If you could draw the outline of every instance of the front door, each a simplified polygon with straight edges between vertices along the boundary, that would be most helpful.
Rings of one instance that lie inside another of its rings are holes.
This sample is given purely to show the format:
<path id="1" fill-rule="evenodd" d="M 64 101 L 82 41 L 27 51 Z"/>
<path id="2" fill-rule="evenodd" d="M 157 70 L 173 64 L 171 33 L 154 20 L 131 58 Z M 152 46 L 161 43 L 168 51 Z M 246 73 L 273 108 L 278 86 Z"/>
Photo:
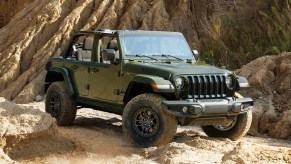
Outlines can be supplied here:
<path id="1" fill-rule="evenodd" d="M 120 69 L 120 64 L 114 65 L 116 64 L 97 63 L 95 63 L 91 65 L 90 70 L 89 81 L 90 89 L 90 93 L 93 97 L 103 101 L 109 102 L 116 102 L 118 99 L 119 92 L 118 87 L 118 72 Z"/>

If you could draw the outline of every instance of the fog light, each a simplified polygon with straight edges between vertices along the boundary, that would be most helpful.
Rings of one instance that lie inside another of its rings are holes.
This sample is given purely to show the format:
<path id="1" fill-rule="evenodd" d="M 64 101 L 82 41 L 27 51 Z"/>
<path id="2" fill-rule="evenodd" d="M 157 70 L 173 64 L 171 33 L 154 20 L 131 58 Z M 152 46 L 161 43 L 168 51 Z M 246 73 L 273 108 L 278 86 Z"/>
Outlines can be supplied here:
<path id="1" fill-rule="evenodd" d="M 183 109 L 183 113 L 187 113 L 187 107 L 183 107 L 182 111 Z"/>

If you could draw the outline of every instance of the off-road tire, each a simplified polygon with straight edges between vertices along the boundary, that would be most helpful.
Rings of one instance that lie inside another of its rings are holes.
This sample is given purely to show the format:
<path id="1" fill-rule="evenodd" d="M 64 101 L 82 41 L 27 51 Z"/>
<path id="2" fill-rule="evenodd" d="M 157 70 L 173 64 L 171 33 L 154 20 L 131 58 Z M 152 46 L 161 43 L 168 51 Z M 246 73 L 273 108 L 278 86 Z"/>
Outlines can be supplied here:
<path id="1" fill-rule="evenodd" d="M 128 140 L 136 145 L 141 147 L 160 146 L 165 144 L 171 142 L 174 137 L 176 133 L 177 127 L 177 119 L 173 116 L 165 112 L 166 106 L 162 105 L 162 101 L 167 100 L 164 98 L 156 94 L 152 94 L 146 93 L 148 94 L 142 94 L 135 97 L 131 100 L 129 102 L 126 106 L 123 113 L 122 117 L 123 131 L 125 136 Z M 141 132 L 137 130 L 137 125 L 138 123 L 134 121 L 138 118 L 137 113 L 144 111 L 144 109 L 151 111 L 151 117 L 158 117 L 158 124 L 155 124 L 152 126 L 159 125 L 159 128 L 153 129 L 154 133 L 149 135 L 153 136 L 142 136 Z"/>
<path id="2" fill-rule="evenodd" d="M 215 137 L 228 138 L 232 140 L 237 140 L 243 137 L 248 131 L 251 125 L 252 119 L 252 112 L 250 109 L 248 112 L 241 114 L 237 116 L 235 125 L 230 129 L 228 130 L 223 131 L 218 129 L 211 125 L 203 126 L 202 127 L 203 130 L 206 135 L 210 137 Z"/>
<path id="3" fill-rule="evenodd" d="M 76 102 L 74 100 L 69 94 L 68 90 L 65 84 L 65 82 L 53 82 L 49 87 L 47 93 L 45 104 L 45 111 L 55 117 L 58 125 L 61 126 L 67 126 L 72 125 L 76 116 L 77 106 Z"/>

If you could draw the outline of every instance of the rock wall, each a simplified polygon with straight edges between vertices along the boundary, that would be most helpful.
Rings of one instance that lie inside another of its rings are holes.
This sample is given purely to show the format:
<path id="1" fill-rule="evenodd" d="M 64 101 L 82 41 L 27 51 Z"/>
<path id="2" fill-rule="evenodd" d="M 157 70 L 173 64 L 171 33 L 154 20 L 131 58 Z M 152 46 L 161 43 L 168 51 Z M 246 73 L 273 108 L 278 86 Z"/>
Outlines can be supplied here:
<path id="1" fill-rule="evenodd" d="M 7 24 L 8 24 L 15 14 L 16 14 L 21 10 L 30 4 L 34 0 L 1 0 L 0 3 L 0 28 L 1 28 Z"/>
<path id="2" fill-rule="evenodd" d="M 266 134 L 273 137 L 280 138 L 291 138 L 291 53 L 284 53 L 277 56 L 270 56 L 262 57 L 246 65 L 241 69 L 237 71 L 238 74 L 247 77 L 249 81 L 251 87 L 250 94 L 255 100 L 255 104 L 253 112 L 253 121 L 251 129 L 249 133 L 253 135 L 258 135 L 259 133 Z"/>
<path id="3" fill-rule="evenodd" d="M 16 15 L 11 22 L 0 30 L 0 96 L 4 96 L 7 100 L 12 100 L 18 103 L 26 103 L 34 100 L 35 96 L 43 91 L 43 83 L 46 73 L 44 67 L 49 57 L 59 55 L 60 49 L 66 47 L 69 39 L 73 32 L 81 30 L 92 30 L 105 28 L 116 29 L 135 29 L 180 31 L 184 33 L 192 47 L 199 47 L 198 36 L 201 20 L 206 10 L 206 2 L 199 0 L 122 0 L 80 0 L 76 1 L 56 0 L 43 0 L 33 2 L 27 7 Z M 30 1 L 20 1 L 24 3 Z"/>

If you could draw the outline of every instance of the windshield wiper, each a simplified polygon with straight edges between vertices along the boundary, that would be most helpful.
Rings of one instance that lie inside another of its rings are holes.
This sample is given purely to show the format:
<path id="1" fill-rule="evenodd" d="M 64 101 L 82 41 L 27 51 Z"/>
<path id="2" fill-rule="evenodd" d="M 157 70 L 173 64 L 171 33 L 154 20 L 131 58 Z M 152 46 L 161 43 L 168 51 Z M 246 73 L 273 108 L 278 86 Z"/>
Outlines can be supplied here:
<path id="1" fill-rule="evenodd" d="M 142 55 L 137 54 L 133 55 L 124 55 L 127 56 L 140 57 L 146 57 L 153 60 L 158 61 L 158 59 L 145 55 Z"/>
<path id="2" fill-rule="evenodd" d="M 162 54 L 160 55 L 153 55 L 151 56 L 156 56 L 167 57 L 171 57 L 177 59 L 181 61 L 182 61 L 184 60 L 173 55 L 170 55 Z"/>

